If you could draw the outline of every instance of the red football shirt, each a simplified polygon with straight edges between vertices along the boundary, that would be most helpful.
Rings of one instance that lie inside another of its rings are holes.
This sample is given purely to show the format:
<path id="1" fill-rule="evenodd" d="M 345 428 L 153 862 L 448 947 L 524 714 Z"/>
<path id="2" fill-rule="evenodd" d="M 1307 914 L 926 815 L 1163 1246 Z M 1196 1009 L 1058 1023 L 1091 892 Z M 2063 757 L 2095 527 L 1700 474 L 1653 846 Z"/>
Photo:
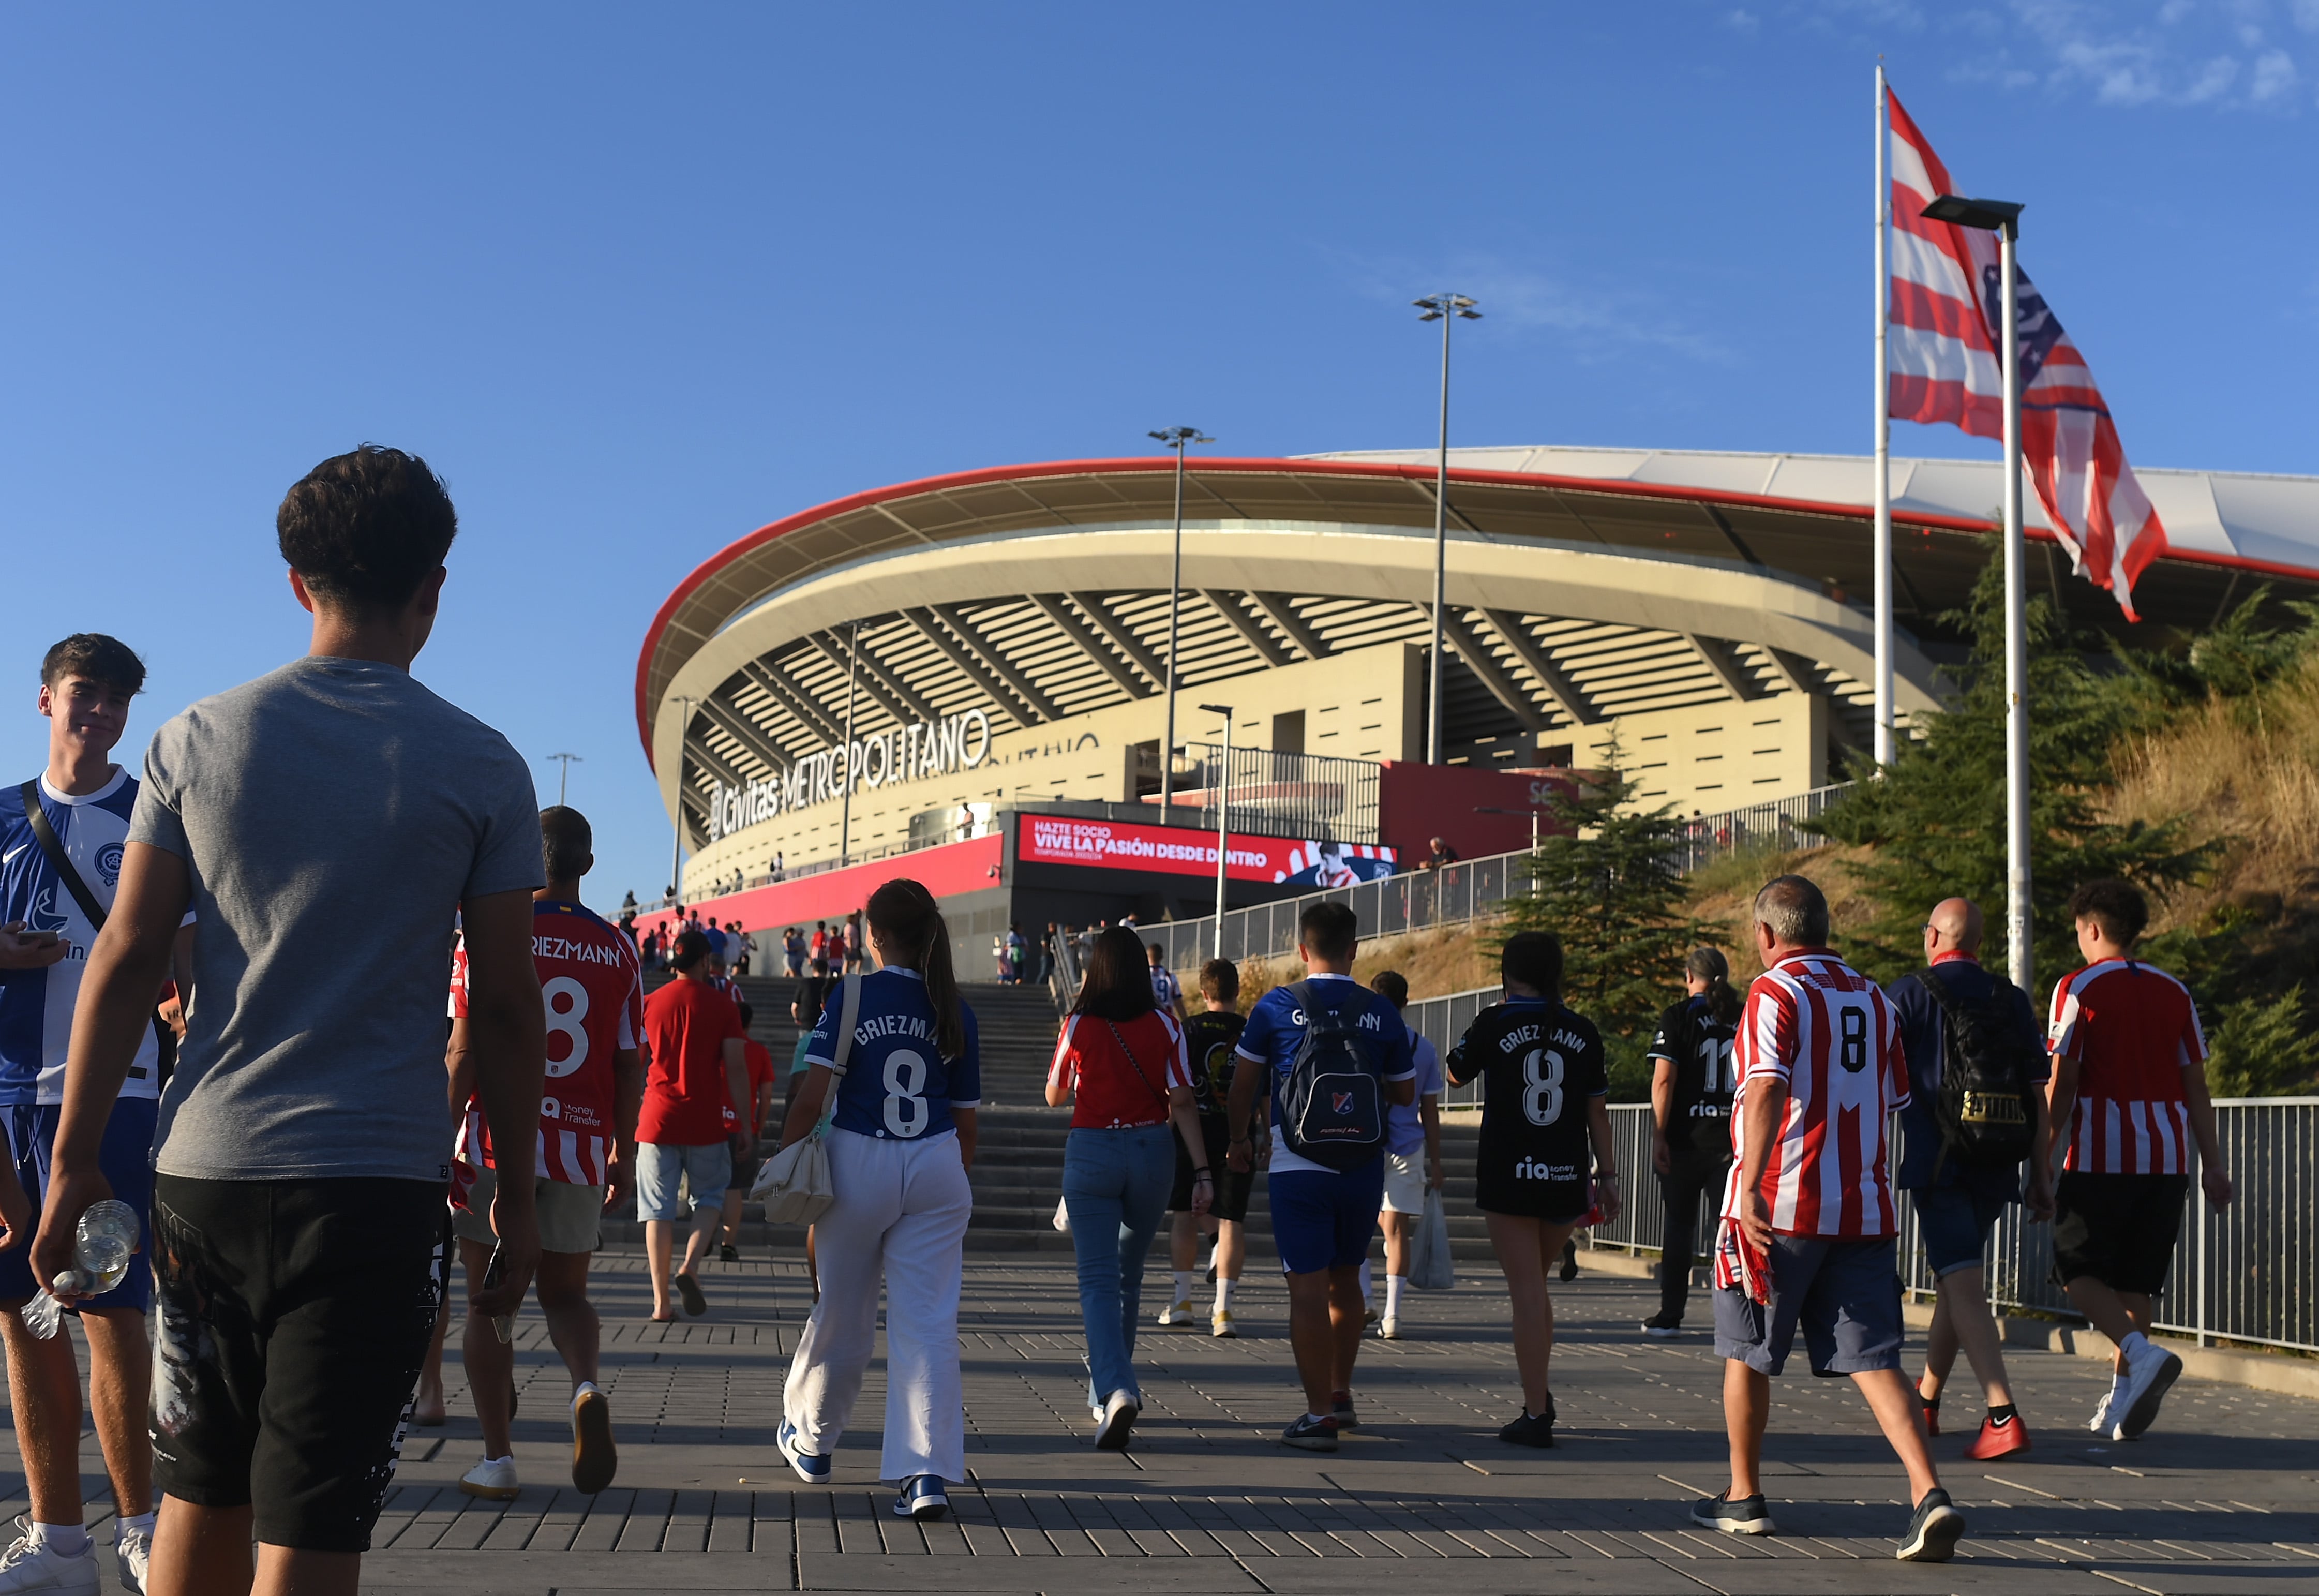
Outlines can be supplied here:
<path id="1" fill-rule="evenodd" d="M 1172 1014 L 1155 1010 L 1127 1021 L 1111 1022 L 1075 1014 L 1065 1021 L 1051 1068 L 1050 1082 L 1075 1089 L 1072 1127 L 1112 1129 L 1157 1125 L 1169 1119 L 1167 1092 L 1172 1087 L 1192 1088 L 1193 1082 L 1183 1030 Z"/>
<path id="2" fill-rule="evenodd" d="M 651 1057 L 637 1135 L 639 1142 L 681 1146 L 704 1146 L 726 1140 L 728 1096 L 721 1044 L 727 1039 L 746 1040 L 734 1002 L 702 981 L 679 978 L 654 992 L 644 1005 L 644 1032 Z"/>
<path id="3" fill-rule="evenodd" d="M 540 899 L 535 903 L 533 956 L 540 981 L 547 1030 L 546 1076 L 535 1166 L 540 1177 L 570 1184 L 604 1185 L 614 1140 L 615 1053 L 640 1045 L 643 1009 L 640 961 L 630 940 L 582 905 Z M 481 1111 L 471 1096 L 458 1155 L 469 1163 L 495 1168 Z M 467 960 L 463 936 L 455 948 L 449 1011 L 454 1019 L 467 1017 Z"/>
<path id="4" fill-rule="evenodd" d="M 1895 1014 L 1879 987 L 1828 951 L 1810 950 L 1791 954 L 1751 984 L 1735 1041 L 1734 1062 L 1740 1085 L 1732 1116 L 1734 1161 L 1728 1181 L 1723 1216 L 1736 1221 L 1739 1213 L 1746 1087 L 1751 1078 L 1768 1072 L 1788 1081 L 1789 1094 L 1761 1180 L 1773 1230 L 1778 1233 L 1848 1239 L 1881 1238 L 1897 1233 L 1897 1214 L 1887 1172 L 1888 1120 L 1911 1098 Z M 1735 1284 L 1724 1277 L 1719 1249 L 1718 1285 Z"/>
<path id="5" fill-rule="evenodd" d="M 2064 1168 L 2103 1173 L 2185 1174 L 2191 1137 L 2183 1087 L 2184 1069 L 2203 1066 L 2207 1052 L 2195 1005 L 2180 981 L 2161 969 L 2130 960 L 2108 960 L 2080 969 L 2055 985 L 2051 1013 L 2051 1051 L 2080 1061 L 2079 1094 L 2068 1138 Z"/>

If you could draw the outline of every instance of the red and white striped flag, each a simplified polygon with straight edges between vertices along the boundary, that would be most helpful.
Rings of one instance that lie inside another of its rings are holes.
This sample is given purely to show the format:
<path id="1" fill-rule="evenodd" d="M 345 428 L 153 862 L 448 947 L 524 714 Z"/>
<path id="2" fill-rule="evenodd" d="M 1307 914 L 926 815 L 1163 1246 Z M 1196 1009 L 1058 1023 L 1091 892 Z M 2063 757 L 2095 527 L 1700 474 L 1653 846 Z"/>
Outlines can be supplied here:
<path id="1" fill-rule="evenodd" d="M 1998 240 L 1992 232 L 1925 219 L 1920 212 L 1935 197 L 1959 192 L 1926 140 L 1888 88 L 1893 244 L 1889 299 L 1888 385 L 1890 416 L 1920 422 L 1952 422 L 1972 435 L 2002 437 L 2002 293 Z M 2083 359 L 2017 262 L 2023 457 L 2032 485 L 2080 575 L 2110 592 L 2131 620 L 2134 580 L 2166 548 L 2165 529 L 2126 462 L 2108 409 Z"/>

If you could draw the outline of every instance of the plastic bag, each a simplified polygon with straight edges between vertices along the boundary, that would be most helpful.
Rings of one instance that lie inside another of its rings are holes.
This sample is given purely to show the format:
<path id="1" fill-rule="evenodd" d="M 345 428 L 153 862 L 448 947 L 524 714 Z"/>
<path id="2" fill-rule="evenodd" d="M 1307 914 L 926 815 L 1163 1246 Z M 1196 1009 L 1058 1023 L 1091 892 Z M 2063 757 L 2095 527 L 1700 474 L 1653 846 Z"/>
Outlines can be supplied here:
<path id="1" fill-rule="evenodd" d="M 1068 1208 L 1068 1198 L 1059 1199 L 1052 1221 L 1053 1228 L 1060 1232 L 1069 1233 L 1070 1228 Z"/>
<path id="2" fill-rule="evenodd" d="M 1453 1289 L 1456 1280 L 1445 1211 L 1439 1190 L 1430 1186 L 1425 1193 L 1424 1205 L 1412 1245 L 1408 1276 L 1411 1285 L 1429 1292 Z"/>

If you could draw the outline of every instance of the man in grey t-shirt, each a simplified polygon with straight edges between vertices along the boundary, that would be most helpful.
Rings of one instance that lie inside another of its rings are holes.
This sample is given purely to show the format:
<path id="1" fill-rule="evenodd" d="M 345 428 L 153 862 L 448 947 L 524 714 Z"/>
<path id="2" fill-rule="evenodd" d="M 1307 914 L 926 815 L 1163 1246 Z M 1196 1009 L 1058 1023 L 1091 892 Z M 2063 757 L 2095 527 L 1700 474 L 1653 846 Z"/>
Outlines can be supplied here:
<path id="1" fill-rule="evenodd" d="M 501 735 L 420 686 L 407 669 L 431 631 L 456 516 L 440 483 L 417 457 L 368 446 L 325 463 L 292 488 L 277 517 L 280 547 L 314 629 L 308 656 L 189 708 L 160 728 L 149 752 L 113 915 L 93 949 L 73 1028 L 51 1185 L 32 1258 L 43 1279 L 70 1264 L 75 1223 L 106 1188 L 95 1159 L 104 1120 L 143 1030 L 177 921 L 194 906 L 194 1008 L 159 1123 L 152 1228 L 159 1336 L 150 1430 L 164 1500 L 150 1557 L 156 1589 L 247 1586 L 254 1531 L 261 1584 L 353 1590 L 447 1282 L 446 1185 L 453 1124 L 442 1078 L 443 1010 L 455 913 L 465 921 L 474 1085 L 501 1161 L 492 1219 L 501 1240 L 501 1277 L 472 1298 L 486 1316 L 515 1309 L 538 1256 L 531 1170 L 544 1066 L 544 1012 L 531 954 L 532 891 L 543 882 L 537 798 L 526 766 Z"/>

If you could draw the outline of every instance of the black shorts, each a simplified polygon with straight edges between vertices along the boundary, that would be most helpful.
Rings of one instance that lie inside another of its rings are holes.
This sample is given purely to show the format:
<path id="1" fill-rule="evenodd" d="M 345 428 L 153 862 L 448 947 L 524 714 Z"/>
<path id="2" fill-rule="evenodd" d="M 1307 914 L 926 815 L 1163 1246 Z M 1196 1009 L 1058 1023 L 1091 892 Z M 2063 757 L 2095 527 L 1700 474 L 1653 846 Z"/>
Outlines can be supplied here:
<path id="1" fill-rule="evenodd" d="M 1223 1117 L 1202 1115 L 1201 1123 L 1209 1166 L 1214 1180 L 1210 1216 L 1219 1220 L 1244 1223 L 1253 1179 L 1253 1171 L 1235 1175 L 1226 1165 L 1229 1137 Z M 1169 1207 L 1172 1213 L 1187 1213 L 1192 1208 L 1195 1166 L 1180 1135 L 1174 1139 L 1176 1170 Z"/>
<path id="2" fill-rule="evenodd" d="M 158 1330 L 149 1429 L 161 1492 L 200 1507 L 254 1507 L 254 1531 L 260 1543 L 301 1550 L 363 1553 L 393 1479 L 413 1396 L 447 1283 L 449 1216 L 443 1184 L 383 1177 L 246 1182 L 195 1179 L 157 1176 L 152 1234 Z"/>
<path id="3" fill-rule="evenodd" d="M 2070 1170 L 2057 1183 L 2052 1234 L 2054 1284 L 2065 1285 L 2070 1279 L 2091 1277 L 2116 1291 L 2156 1297 L 2162 1290 L 2170 1269 L 2188 1188 L 2187 1175 L 2114 1174 Z"/>

